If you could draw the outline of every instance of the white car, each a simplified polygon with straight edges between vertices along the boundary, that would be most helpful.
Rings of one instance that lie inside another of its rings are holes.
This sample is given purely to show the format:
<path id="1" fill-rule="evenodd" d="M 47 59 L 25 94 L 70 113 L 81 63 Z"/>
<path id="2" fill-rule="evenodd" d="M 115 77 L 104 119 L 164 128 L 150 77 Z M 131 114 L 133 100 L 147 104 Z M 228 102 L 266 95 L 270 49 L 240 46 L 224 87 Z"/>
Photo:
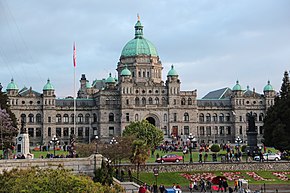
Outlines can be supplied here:
<path id="1" fill-rule="evenodd" d="M 263 154 L 263 158 L 266 162 L 267 160 L 272 161 L 277 161 L 281 160 L 281 158 L 279 154 L 271 153 L 265 153 Z M 260 161 L 260 156 L 256 156 L 255 155 L 254 160 L 259 161 Z"/>

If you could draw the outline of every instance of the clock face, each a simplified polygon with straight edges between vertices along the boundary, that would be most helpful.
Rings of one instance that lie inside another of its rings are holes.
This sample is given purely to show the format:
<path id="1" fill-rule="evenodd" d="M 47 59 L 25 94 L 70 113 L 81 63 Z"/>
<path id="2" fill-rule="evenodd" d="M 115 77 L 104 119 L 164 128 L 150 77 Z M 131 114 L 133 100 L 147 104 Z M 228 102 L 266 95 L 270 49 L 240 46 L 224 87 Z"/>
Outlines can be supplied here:
<path id="1" fill-rule="evenodd" d="M 18 137 L 18 140 L 21 141 L 22 139 L 22 137 Z"/>

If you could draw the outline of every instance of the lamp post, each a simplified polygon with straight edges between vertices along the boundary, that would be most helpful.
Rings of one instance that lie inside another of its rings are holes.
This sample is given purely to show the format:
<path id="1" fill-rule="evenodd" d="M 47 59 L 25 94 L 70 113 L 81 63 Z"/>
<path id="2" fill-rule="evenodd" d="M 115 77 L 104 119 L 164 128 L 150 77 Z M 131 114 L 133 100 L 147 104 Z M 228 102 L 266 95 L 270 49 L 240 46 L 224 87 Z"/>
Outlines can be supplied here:
<path id="1" fill-rule="evenodd" d="M 53 144 L 54 154 L 54 158 L 55 156 L 55 145 L 59 142 L 57 137 L 55 136 L 57 135 L 54 135 L 51 140 L 50 143 Z"/>
<path id="2" fill-rule="evenodd" d="M 113 147 L 114 149 L 113 151 L 114 155 L 114 159 L 113 157 L 114 161 L 114 165 L 116 168 L 116 160 L 117 162 L 116 155 L 116 149 L 117 148 Z M 113 146 L 116 144 L 118 144 L 117 140 L 113 137 L 110 141 L 110 144 Z M 119 168 L 116 173 L 116 176 L 118 179 L 119 175 Z"/>
<path id="3" fill-rule="evenodd" d="M 190 154 L 190 161 L 188 162 L 193 163 L 192 154 L 192 147 L 193 149 L 192 145 L 193 147 L 193 142 L 194 136 L 192 134 L 191 132 L 188 137 L 189 144 L 190 144 L 189 148 Z"/>
<path id="4" fill-rule="evenodd" d="M 155 167 L 153 170 L 153 171 L 155 178 L 155 183 L 157 187 L 157 180 L 159 173 L 159 169 Z"/>
<path id="5" fill-rule="evenodd" d="M 242 140 L 238 135 L 237 138 L 236 137 L 235 141 L 236 142 L 238 146 L 238 150 L 239 152 L 239 148 L 241 141 L 242 143 Z"/>
<path id="6" fill-rule="evenodd" d="M 96 154 L 100 153 L 98 151 L 98 138 L 99 138 L 97 134 L 95 137 L 96 150 Z"/>

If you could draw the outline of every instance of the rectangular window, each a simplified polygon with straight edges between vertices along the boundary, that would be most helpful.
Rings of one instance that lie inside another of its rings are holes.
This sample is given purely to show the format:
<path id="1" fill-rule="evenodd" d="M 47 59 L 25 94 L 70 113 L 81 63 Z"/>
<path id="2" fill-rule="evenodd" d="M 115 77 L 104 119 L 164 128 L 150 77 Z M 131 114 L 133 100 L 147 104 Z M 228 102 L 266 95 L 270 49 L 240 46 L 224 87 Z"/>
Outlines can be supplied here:
<path id="1" fill-rule="evenodd" d="M 224 126 L 220 126 L 220 135 L 224 135 Z"/>
<path id="2" fill-rule="evenodd" d="M 174 113 L 173 116 L 173 121 L 175 121 L 176 123 L 177 119 L 177 113 Z"/>
<path id="3" fill-rule="evenodd" d="M 227 135 L 231 135 L 231 127 L 229 125 L 227 128 Z"/>
<path id="4" fill-rule="evenodd" d="M 93 127 L 93 132 L 94 136 L 97 136 L 98 135 L 98 131 L 96 127 Z"/>
<path id="5" fill-rule="evenodd" d="M 89 127 L 86 127 L 85 130 L 85 135 L 86 137 L 89 136 Z"/>
<path id="6" fill-rule="evenodd" d="M 51 117 L 48 117 L 48 123 L 51 123 Z"/>
<path id="7" fill-rule="evenodd" d="M 239 117 L 241 123 L 243 120 L 242 116 Z"/>
<path id="8" fill-rule="evenodd" d="M 184 126 L 184 133 L 183 131 L 184 135 L 189 135 L 189 126 Z"/>
<path id="9" fill-rule="evenodd" d="M 28 133 L 30 137 L 34 137 L 34 128 L 28 128 Z"/>
<path id="10" fill-rule="evenodd" d="M 74 133 L 74 128 L 71 128 L 71 135 L 74 135 L 75 131 Z"/>
<path id="11" fill-rule="evenodd" d="M 242 127 L 241 125 L 239 129 L 239 134 L 242 135 L 243 134 Z"/>
<path id="12" fill-rule="evenodd" d="M 211 127 L 209 126 L 206 127 L 206 132 L 207 136 L 211 136 Z"/>
<path id="13" fill-rule="evenodd" d="M 68 135 L 69 137 L 69 128 L 64 128 L 63 131 L 63 136 L 67 137 Z"/>
<path id="14" fill-rule="evenodd" d="M 83 137 L 83 127 L 79 127 L 78 130 L 78 135 L 79 137 Z"/>
<path id="15" fill-rule="evenodd" d="M 126 121 L 129 122 L 130 121 L 129 118 L 129 113 L 126 113 Z"/>
<path id="16" fill-rule="evenodd" d="M 260 134 L 264 134 L 263 127 L 264 126 L 260 126 L 259 128 L 259 132 Z"/>
<path id="17" fill-rule="evenodd" d="M 202 125 L 200 128 L 200 135 L 204 135 L 205 134 L 204 129 L 204 127 Z"/>
<path id="18" fill-rule="evenodd" d="M 36 137 L 41 137 L 41 128 L 36 128 Z"/>
<path id="19" fill-rule="evenodd" d="M 114 127 L 109 127 L 109 136 L 114 136 Z"/>
<path id="20" fill-rule="evenodd" d="M 61 133 L 61 128 L 56 128 L 56 135 L 57 137 L 61 137 L 62 136 Z"/>
<path id="21" fill-rule="evenodd" d="M 70 122 L 69 121 L 69 117 L 68 116 L 64 116 L 63 118 L 63 122 L 66 123 Z"/>

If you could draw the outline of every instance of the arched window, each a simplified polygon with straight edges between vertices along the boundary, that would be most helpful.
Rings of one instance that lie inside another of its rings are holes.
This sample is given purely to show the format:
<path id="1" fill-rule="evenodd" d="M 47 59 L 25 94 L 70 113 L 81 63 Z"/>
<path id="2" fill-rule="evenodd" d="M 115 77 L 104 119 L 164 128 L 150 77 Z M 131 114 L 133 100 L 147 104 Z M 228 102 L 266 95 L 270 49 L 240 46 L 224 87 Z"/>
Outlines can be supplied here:
<path id="1" fill-rule="evenodd" d="M 135 114 L 135 121 L 138 121 L 139 119 L 139 115 L 137 114 Z"/>
<path id="2" fill-rule="evenodd" d="M 93 117 L 93 122 L 96 123 L 97 121 L 97 116 L 94 112 Z"/>
<path id="3" fill-rule="evenodd" d="M 146 100 L 144 96 L 142 99 L 142 105 L 145 106 L 146 104 Z"/>
<path id="4" fill-rule="evenodd" d="M 204 114 L 202 112 L 199 116 L 199 122 L 204 122 Z"/>
<path id="5" fill-rule="evenodd" d="M 84 122 L 83 118 L 83 114 L 79 114 L 78 117 L 78 123 L 83 123 Z"/>
<path id="6" fill-rule="evenodd" d="M 185 105 L 185 98 L 182 98 L 181 101 L 181 105 Z"/>
<path id="7" fill-rule="evenodd" d="M 219 122 L 224 122 L 224 114 L 222 112 L 219 116 Z"/>
<path id="8" fill-rule="evenodd" d="M 264 114 L 262 113 L 260 113 L 259 117 L 259 121 L 262 122 L 264 118 Z"/>
<path id="9" fill-rule="evenodd" d="M 31 123 L 35 122 L 34 121 L 34 115 L 33 114 L 29 114 L 28 116 L 30 124 Z"/>
<path id="10" fill-rule="evenodd" d="M 184 113 L 184 121 L 189 121 L 189 115 L 186 111 L 186 113 Z"/>
<path id="11" fill-rule="evenodd" d="M 41 116 L 42 115 L 38 114 L 36 116 L 36 121 L 37 123 L 41 123 L 42 121 L 41 120 Z"/>
<path id="12" fill-rule="evenodd" d="M 200 135 L 205 135 L 205 131 L 203 126 L 201 126 L 200 129 Z"/>
<path id="13" fill-rule="evenodd" d="M 87 125 L 90 121 L 90 114 L 88 112 L 85 116 L 85 122 Z"/>
<path id="14" fill-rule="evenodd" d="M 63 121 L 64 123 L 68 123 L 69 121 L 69 115 L 68 114 L 64 114 L 63 117 Z"/>
<path id="15" fill-rule="evenodd" d="M 153 103 L 153 100 L 150 96 L 148 100 L 150 105 L 154 104 Z"/>
<path id="16" fill-rule="evenodd" d="M 164 114 L 164 122 L 167 122 L 167 114 Z"/>
<path id="17" fill-rule="evenodd" d="M 138 106 L 140 105 L 140 101 L 138 97 L 136 97 L 135 100 L 135 105 Z"/>
<path id="18" fill-rule="evenodd" d="M 157 96 L 155 99 L 155 104 L 157 104 L 158 106 L 159 102 L 159 98 Z"/>
<path id="19" fill-rule="evenodd" d="M 208 112 L 206 115 L 206 122 L 211 122 L 211 116 Z"/>
<path id="20" fill-rule="evenodd" d="M 217 116 L 217 114 L 215 112 L 213 115 L 213 122 L 217 122 L 218 121 Z"/>
<path id="21" fill-rule="evenodd" d="M 162 97 L 162 105 L 166 105 L 166 101 L 165 97 Z"/>
<path id="22" fill-rule="evenodd" d="M 56 121 L 57 123 L 61 123 L 61 116 L 62 115 L 58 114 L 56 116 Z"/>
<path id="23" fill-rule="evenodd" d="M 188 98 L 188 105 L 192 105 L 192 99 L 190 98 Z"/>
<path id="24" fill-rule="evenodd" d="M 109 115 L 109 121 L 112 122 L 114 121 L 114 115 L 115 114 L 111 113 Z"/>
<path id="25" fill-rule="evenodd" d="M 230 114 L 228 112 L 226 115 L 226 122 L 230 122 Z"/>
<path id="26" fill-rule="evenodd" d="M 75 118 L 74 114 L 71 114 L 71 123 L 74 123 L 75 122 Z"/>
<path id="27" fill-rule="evenodd" d="M 255 113 L 253 113 L 253 115 L 255 119 L 256 122 L 257 120 L 257 114 Z"/>
<path id="28" fill-rule="evenodd" d="M 24 122 L 25 124 L 26 120 L 26 115 L 25 114 L 21 114 L 21 122 Z"/>

